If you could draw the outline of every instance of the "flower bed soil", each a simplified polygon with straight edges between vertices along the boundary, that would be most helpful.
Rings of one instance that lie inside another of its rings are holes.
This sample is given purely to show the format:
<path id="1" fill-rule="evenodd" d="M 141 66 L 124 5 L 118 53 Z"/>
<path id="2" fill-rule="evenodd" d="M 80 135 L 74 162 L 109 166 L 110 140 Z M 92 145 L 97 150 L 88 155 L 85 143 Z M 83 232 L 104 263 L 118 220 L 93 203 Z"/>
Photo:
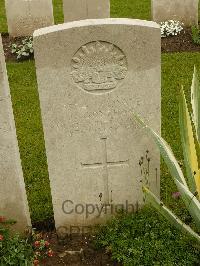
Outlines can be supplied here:
<path id="1" fill-rule="evenodd" d="M 184 28 L 184 29 L 179 35 L 162 38 L 161 45 L 161 49 L 163 53 L 176 52 L 199 52 L 200 50 L 200 45 L 194 44 L 192 38 L 191 28 Z"/>
<path id="2" fill-rule="evenodd" d="M 84 265 L 91 266 L 122 266 L 118 263 L 111 260 L 111 254 L 109 254 L 104 250 L 95 249 L 93 242 L 93 236 L 80 236 L 74 235 L 65 239 L 65 241 L 63 242 L 58 241 L 56 233 L 54 231 L 49 233 L 43 233 L 43 238 L 49 242 L 54 253 L 53 257 L 44 260 L 40 265 L 51 266 L 63 265 L 78 266 L 86 266 Z"/>
<path id="3" fill-rule="evenodd" d="M 163 53 L 178 52 L 199 52 L 200 50 L 200 45 L 197 45 L 193 43 L 192 38 L 191 28 L 184 28 L 184 29 L 179 35 L 170 37 L 162 38 L 161 43 L 161 50 Z M 25 37 L 12 38 L 7 34 L 3 34 L 2 36 L 4 49 L 6 60 L 7 61 L 11 60 L 12 61 L 16 61 L 16 57 L 15 55 L 11 53 L 11 46 L 13 43 L 20 44 L 21 42 Z"/>

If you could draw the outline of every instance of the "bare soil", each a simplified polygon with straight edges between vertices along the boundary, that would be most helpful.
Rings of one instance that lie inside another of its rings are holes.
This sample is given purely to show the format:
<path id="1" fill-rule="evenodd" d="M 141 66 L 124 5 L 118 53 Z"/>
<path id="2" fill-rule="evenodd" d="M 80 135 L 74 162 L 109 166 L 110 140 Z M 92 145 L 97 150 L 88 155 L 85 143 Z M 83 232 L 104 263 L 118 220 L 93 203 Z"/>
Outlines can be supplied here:
<path id="1" fill-rule="evenodd" d="M 200 45 L 194 44 L 192 38 L 191 28 L 184 28 L 184 29 L 180 34 L 176 36 L 172 36 L 164 38 L 162 38 L 161 45 L 161 49 L 163 53 L 176 52 L 199 52 L 200 50 Z"/>
<path id="2" fill-rule="evenodd" d="M 102 266 L 120 266 L 122 265 L 116 262 L 111 259 L 111 254 L 107 253 L 104 249 L 96 249 L 93 242 L 94 237 L 86 235 L 74 235 L 69 237 L 65 239 L 65 241 L 58 240 L 56 233 L 53 231 L 48 233 L 43 233 L 43 238 L 49 241 L 52 249 L 54 253 L 54 256 L 44 260 L 41 265 L 50 266 L 60 266 L 67 265 L 74 266 L 97 266 L 95 265 Z"/>

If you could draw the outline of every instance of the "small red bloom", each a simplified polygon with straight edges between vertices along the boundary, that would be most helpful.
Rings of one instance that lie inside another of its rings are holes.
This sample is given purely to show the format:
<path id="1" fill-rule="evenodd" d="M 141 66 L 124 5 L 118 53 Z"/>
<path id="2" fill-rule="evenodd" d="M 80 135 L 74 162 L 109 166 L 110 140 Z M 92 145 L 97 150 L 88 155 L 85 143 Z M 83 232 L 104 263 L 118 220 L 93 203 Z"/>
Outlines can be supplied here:
<path id="1" fill-rule="evenodd" d="M 40 247 L 40 241 L 36 241 L 35 240 L 34 245 L 36 248 L 39 247 Z"/>
<path id="2" fill-rule="evenodd" d="M 45 241 L 45 245 L 47 248 L 50 244 L 48 241 Z"/>
<path id="3" fill-rule="evenodd" d="M 54 254 L 52 250 L 50 248 L 48 252 L 49 253 L 47 253 L 49 257 L 52 257 Z"/>
<path id="4" fill-rule="evenodd" d="M 33 263 L 34 263 L 34 266 L 40 265 L 39 264 L 39 260 L 35 259 Z"/>
<path id="5" fill-rule="evenodd" d="M 6 218 L 2 216 L 0 216 L 0 223 L 7 221 L 6 220 Z"/>
<path id="6" fill-rule="evenodd" d="M 0 240 L 1 242 L 4 238 L 3 235 L 0 235 Z"/>
<path id="7" fill-rule="evenodd" d="M 172 197 L 175 199 L 179 199 L 181 197 L 181 193 L 179 192 L 174 192 L 173 194 L 172 192 Z"/>

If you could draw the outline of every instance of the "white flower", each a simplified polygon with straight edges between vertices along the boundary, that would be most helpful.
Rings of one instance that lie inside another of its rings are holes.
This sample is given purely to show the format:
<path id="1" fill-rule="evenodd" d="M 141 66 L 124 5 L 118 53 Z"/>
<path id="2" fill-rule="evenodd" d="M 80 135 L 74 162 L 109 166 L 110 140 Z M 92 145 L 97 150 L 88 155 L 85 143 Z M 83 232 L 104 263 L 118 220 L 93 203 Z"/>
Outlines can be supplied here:
<path id="1" fill-rule="evenodd" d="M 180 34 L 180 33 L 183 29 L 183 23 L 182 23 L 178 21 L 172 20 L 167 20 L 169 21 L 162 22 L 160 23 L 161 35 L 162 39 L 164 37 L 171 36 L 175 36 L 179 34 Z"/>

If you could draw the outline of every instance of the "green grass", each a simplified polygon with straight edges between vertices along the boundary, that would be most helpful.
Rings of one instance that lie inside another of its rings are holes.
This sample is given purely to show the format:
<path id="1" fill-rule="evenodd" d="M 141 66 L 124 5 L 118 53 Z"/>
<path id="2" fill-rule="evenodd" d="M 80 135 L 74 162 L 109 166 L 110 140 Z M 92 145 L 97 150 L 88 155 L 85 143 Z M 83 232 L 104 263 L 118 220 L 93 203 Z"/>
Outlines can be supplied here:
<path id="1" fill-rule="evenodd" d="M 151 7 L 151 0 L 112 0 L 110 1 L 111 5 L 111 17 L 123 17 L 139 19 L 150 20 L 151 16 L 151 11 L 150 13 Z"/>
<path id="2" fill-rule="evenodd" d="M 178 160 L 181 161 L 183 160 L 178 120 L 178 99 L 181 86 L 182 84 L 186 92 L 186 95 L 189 101 L 190 93 L 190 89 L 192 78 L 194 63 L 200 71 L 200 53 L 177 53 L 173 54 L 163 54 L 162 57 L 162 135 L 165 139 L 171 146 Z M 164 200 L 170 204 L 171 201 L 169 195 L 173 189 L 177 189 L 174 186 L 170 176 L 166 167 L 162 163 L 162 170 L 161 189 Z"/>
<path id="3" fill-rule="evenodd" d="M 8 63 L 7 65 L 11 90 L 12 99 L 17 131 L 19 145 L 22 162 L 23 171 L 26 183 L 29 204 L 32 216 L 32 221 L 38 221 L 46 219 L 48 217 L 52 216 L 53 211 L 52 210 L 51 198 L 46 159 L 44 141 L 41 120 L 39 103 L 36 79 L 34 63 L 31 60 L 30 62 L 16 63 Z"/>
<path id="4" fill-rule="evenodd" d="M 196 266 L 200 264 L 199 250 L 192 245 L 193 242 L 175 229 L 162 217 L 153 209 L 146 206 L 143 210 L 138 213 L 119 217 L 112 220 L 107 226 L 100 229 L 95 240 L 96 247 L 103 247 L 112 252 L 112 258 L 120 262 L 125 266 L 157 266 L 161 265 L 168 266 Z"/>
<path id="5" fill-rule="evenodd" d="M 62 0 L 53 0 L 54 12 L 54 16 L 55 24 L 58 24 L 63 23 L 64 20 L 63 15 L 63 7 Z"/>
<path id="6" fill-rule="evenodd" d="M 0 0 L 0 32 L 7 32 L 7 23 L 5 11 L 5 7 L 4 0 Z"/>

